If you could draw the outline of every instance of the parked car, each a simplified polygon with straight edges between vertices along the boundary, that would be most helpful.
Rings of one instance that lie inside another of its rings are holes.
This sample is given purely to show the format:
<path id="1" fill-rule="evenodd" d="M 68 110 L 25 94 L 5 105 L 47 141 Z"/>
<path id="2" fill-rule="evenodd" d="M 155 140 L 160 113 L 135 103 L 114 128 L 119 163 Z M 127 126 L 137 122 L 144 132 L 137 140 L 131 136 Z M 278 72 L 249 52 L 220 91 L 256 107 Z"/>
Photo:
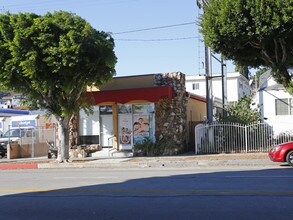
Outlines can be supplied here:
<path id="1" fill-rule="evenodd" d="M 293 166 L 293 141 L 289 142 L 287 142 L 285 143 L 279 144 L 270 149 L 269 154 L 270 159 L 275 162 L 287 162 L 289 165 Z"/>
<path id="2" fill-rule="evenodd" d="M 11 129 L 4 133 L 0 139 L 0 154 L 3 158 L 7 153 L 7 144 L 10 143 L 14 142 L 18 142 L 20 138 L 28 137 L 32 137 L 32 132 L 33 130 L 29 128 L 17 128 L 15 129 Z"/>

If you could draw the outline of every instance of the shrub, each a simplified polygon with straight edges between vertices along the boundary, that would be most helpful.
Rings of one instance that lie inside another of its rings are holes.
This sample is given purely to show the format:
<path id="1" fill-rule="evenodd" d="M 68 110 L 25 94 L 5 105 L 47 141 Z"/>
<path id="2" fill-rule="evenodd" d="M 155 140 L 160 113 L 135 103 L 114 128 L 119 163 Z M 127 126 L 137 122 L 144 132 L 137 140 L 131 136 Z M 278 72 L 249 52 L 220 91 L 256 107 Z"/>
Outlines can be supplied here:
<path id="1" fill-rule="evenodd" d="M 166 140 L 162 139 L 155 143 L 151 140 L 151 139 L 147 138 L 141 142 L 135 144 L 133 148 L 134 157 L 135 156 L 156 156 L 173 155 L 177 155 L 179 152 L 178 148 L 174 143 L 172 140 Z"/>

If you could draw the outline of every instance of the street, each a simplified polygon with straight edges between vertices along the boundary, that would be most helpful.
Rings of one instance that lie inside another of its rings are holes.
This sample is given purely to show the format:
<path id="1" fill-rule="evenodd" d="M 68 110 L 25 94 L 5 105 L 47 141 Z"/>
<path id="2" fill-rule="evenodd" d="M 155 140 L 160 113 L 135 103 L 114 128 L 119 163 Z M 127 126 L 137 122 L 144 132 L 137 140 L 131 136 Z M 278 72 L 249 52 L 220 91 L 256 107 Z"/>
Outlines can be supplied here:
<path id="1" fill-rule="evenodd" d="M 292 168 L 285 166 L 281 166 L 277 168 L 245 167 L 205 167 L 177 169 L 171 168 L 110 169 L 60 169 L 38 170 L 10 170 L 0 172 L 1 185 L 0 192 L 0 219 L 141 219 L 293 219 L 292 201 L 293 195 L 293 175 Z"/>

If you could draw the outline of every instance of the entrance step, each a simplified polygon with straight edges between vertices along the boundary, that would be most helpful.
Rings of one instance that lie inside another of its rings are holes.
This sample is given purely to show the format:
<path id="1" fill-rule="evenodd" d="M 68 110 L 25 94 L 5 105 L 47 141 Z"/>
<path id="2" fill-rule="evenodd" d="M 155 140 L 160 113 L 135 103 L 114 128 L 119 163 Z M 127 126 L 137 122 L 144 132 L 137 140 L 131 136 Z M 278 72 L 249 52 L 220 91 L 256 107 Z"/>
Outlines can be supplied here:
<path id="1" fill-rule="evenodd" d="M 112 151 L 112 156 L 115 157 L 133 157 L 133 152 L 131 151 L 114 151 L 113 153 Z"/>
<path id="2" fill-rule="evenodd" d="M 127 150 L 121 151 L 117 151 L 113 148 L 102 148 L 102 150 L 96 152 L 91 154 L 91 157 L 97 157 L 101 158 L 110 157 L 132 157 L 133 155 L 132 151 L 125 151 Z"/>

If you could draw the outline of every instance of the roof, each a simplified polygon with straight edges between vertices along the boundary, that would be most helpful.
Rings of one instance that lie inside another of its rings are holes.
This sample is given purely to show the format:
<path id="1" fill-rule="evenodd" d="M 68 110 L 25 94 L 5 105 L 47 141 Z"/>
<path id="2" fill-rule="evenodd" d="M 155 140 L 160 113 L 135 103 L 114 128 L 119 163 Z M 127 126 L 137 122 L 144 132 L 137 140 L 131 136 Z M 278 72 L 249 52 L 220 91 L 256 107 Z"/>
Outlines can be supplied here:
<path id="1" fill-rule="evenodd" d="M 284 86 L 280 84 L 277 84 L 269 86 L 266 88 L 264 89 L 268 91 L 269 90 L 285 90 Z"/>
<path id="2" fill-rule="evenodd" d="M 11 115 L 29 115 L 30 113 L 30 112 L 26 110 L 22 110 L 8 109 L 0 109 L 0 115 L 4 116 Z"/>
<path id="3" fill-rule="evenodd" d="M 207 103 L 206 102 L 206 98 L 189 92 L 186 92 L 186 96 L 192 99 L 197 100 L 203 102 Z"/>
<path id="4" fill-rule="evenodd" d="M 271 70 L 268 70 L 264 72 L 259 78 L 259 88 L 262 88 L 263 84 L 266 83 L 271 76 Z"/>
<path id="5" fill-rule="evenodd" d="M 274 80 L 275 84 L 271 85 L 268 86 L 267 82 L 272 78 L 271 71 L 272 70 L 268 70 L 262 74 L 259 78 L 259 89 L 262 90 L 267 90 L 265 91 L 274 90 L 285 90 L 284 86 L 283 85 L 278 83 Z"/>
<path id="6" fill-rule="evenodd" d="M 187 75 L 186 77 L 186 81 L 195 81 L 206 80 L 206 76 L 205 74 L 203 75 Z M 229 72 L 231 73 L 227 73 L 227 79 L 238 78 L 240 78 L 247 81 L 248 83 L 248 79 L 244 77 L 241 73 L 237 72 Z M 216 78 L 213 78 L 213 80 L 219 79 L 220 80 L 221 80 L 221 76 L 223 76 L 219 73 L 213 73 L 212 76 Z"/>

